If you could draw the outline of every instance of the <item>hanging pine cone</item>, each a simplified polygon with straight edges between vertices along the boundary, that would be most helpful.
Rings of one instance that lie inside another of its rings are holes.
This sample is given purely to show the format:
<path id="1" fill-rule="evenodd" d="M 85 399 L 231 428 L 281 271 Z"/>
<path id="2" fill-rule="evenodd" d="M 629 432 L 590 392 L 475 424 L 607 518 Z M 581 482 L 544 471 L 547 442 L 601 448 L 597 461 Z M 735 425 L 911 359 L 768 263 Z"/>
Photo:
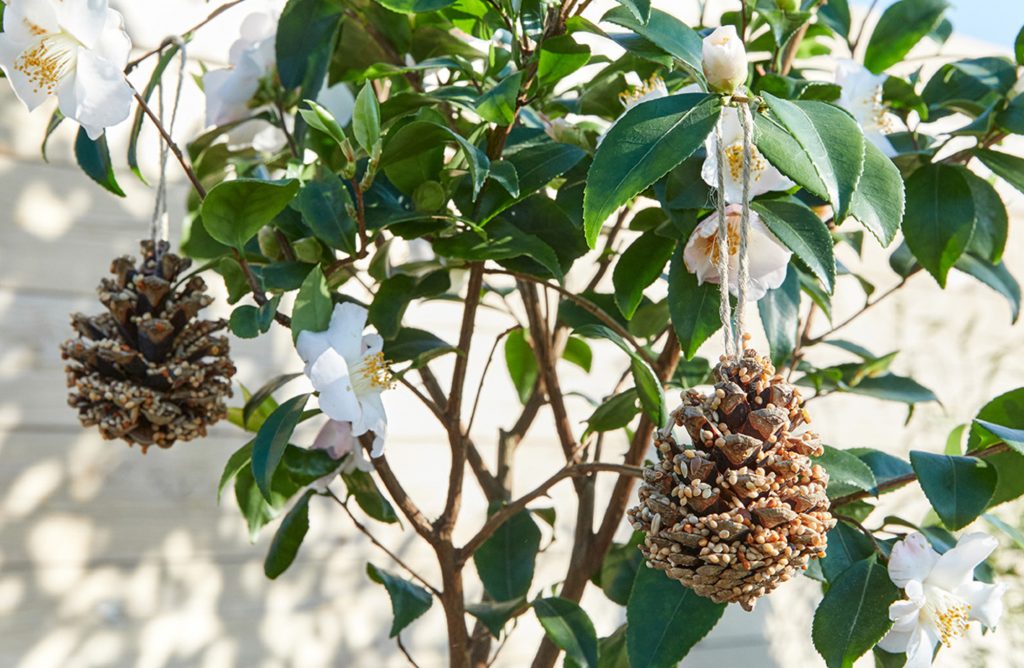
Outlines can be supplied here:
<path id="1" fill-rule="evenodd" d="M 85 426 L 97 425 L 103 437 L 141 444 L 144 453 L 149 446 L 169 447 L 177 440 L 187 441 L 206 434 L 207 427 L 226 416 L 225 398 L 231 396 L 231 381 L 235 368 L 228 356 L 229 348 L 227 337 L 212 335 L 227 326 L 226 320 L 197 320 L 197 313 L 212 302 L 203 279 L 194 275 L 181 288 L 175 284 L 180 274 L 192 264 L 190 260 L 168 252 L 168 243 L 160 242 L 156 256 L 152 241 L 142 241 L 143 262 L 138 266 L 129 255 L 114 260 L 110 270 L 116 277 L 102 279 L 98 291 L 100 301 L 109 311 L 96 316 L 72 314 L 72 326 L 80 335 L 61 344 L 62 357 L 68 361 L 69 405 L 78 409 L 80 422 Z"/>
<path id="2" fill-rule="evenodd" d="M 714 392 L 706 396 L 696 390 L 685 393 L 683 404 L 671 414 L 675 425 L 684 427 L 693 444 L 677 443 L 671 426 L 655 435 L 660 460 L 646 468 L 639 494 L 640 504 L 627 512 L 633 527 L 648 536 L 640 548 L 650 567 L 662 570 L 700 595 L 718 602 L 738 602 L 749 611 L 757 598 L 789 579 L 799 569 L 806 569 L 809 559 L 824 556 L 827 531 L 834 525 L 825 491 L 828 474 L 808 457 L 822 454 L 821 442 L 814 432 L 793 433 L 810 420 L 797 390 L 776 373 L 769 360 L 747 348 L 738 362 L 729 356 L 716 367 Z"/>

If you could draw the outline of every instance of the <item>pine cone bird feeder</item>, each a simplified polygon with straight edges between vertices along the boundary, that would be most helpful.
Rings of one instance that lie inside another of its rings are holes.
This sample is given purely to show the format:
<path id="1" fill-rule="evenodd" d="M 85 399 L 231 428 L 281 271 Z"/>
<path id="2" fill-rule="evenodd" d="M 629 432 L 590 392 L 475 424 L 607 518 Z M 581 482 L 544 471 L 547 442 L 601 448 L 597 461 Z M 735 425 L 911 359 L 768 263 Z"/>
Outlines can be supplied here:
<path id="1" fill-rule="evenodd" d="M 739 360 L 728 356 L 716 367 L 714 393 L 686 392 L 683 404 L 672 413 L 673 425 L 685 428 L 693 443 L 676 442 L 671 426 L 655 435 L 659 461 L 645 468 L 639 505 L 627 511 L 634 528 L 647 534 L 640 548 L 648 564 L 715 602 L 737 602 L 750 611 L 758 597 L 767 593 L 825 553 L 827 531 L 834 526 L 826 493 L 828 474 L 809 458 L 823 453 L 818 435 L 810 431 L 796 431 L 810 420 L 797 390 L 777 375 L 769 360 L 746 348 Z"/>
<path id="2" fill-rule="evenodd" d="M 103 278 L 98 289 L 100 301 L 108 311 L 95 316 L 72 314 L 72 325 L 79 336 L 64 342 L 61 347 L 70 386 L 69 404 L 78 410 L 82 426 L 97 426 L 103 437 L 141 445 L 144 453 L 149 446 L 169 447 L 177 440 L 187 441 L 206 434 L 207 427 L 226 416 L 225 398 L 231 397 L 231 380 L 235 370 L 230 358 L 227 337 L 214 335 L 227 326 L 226 320 L 199 320 L 198 313 L 212 302 L 202 278 L 193 275 L 181 287 L 175 283 L 192 262 L 169 252 L 167 242 L 142 241 L 142 264 L 127 255 L 114 260 L 111 267 L 112 278 Z"/>

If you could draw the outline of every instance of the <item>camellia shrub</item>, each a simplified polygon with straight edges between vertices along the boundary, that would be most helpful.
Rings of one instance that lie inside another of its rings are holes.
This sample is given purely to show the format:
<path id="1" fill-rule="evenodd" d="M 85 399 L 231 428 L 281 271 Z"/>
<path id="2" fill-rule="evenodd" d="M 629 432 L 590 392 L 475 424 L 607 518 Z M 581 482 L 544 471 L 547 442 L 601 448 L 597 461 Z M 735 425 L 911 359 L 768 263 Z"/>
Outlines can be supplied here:
<path id="1" fill-rule="evenodd" d="M 1 9 L 0 68 L 28 109 L 57 98 L 48 134 L 65 122 L 81 126 L 73 149 L 83 171 L 115 195 L 123 195 L 113 169 L 126 163 L 141 176 L 136 143 L 143 125 L 154 123 L 165 141 L 161 164 L 182 169 L 193 187 L 180 250 L 171 248 L 161 221 L 167 198 L 161 177 L 153 232 L 138 258 L 115 258 L 95 313 L 73 316 L 74 337 L 64 344 L 72 402 L 85 426 L 148 449 L 197 438 L 225 415 L 241 431 L 220 483 L 233 494 L 251 534 L 275 532 L 264 569 L 272 579 L 291 567 L 308 531 L 310 503 L 333 504 L 393 562 L 366 567 L 394 608 L 393 638 L 435 604 L 444 609 L 451 666 L 489 666 L 521 615 L 534 615 L 547 633 L 532 664 L 645 668 L 676 665 L 734 602 L 747 609 L 795 576 L 821 581 L 823 594 L 809 634 L 827 666 L 846 666 L 872 650 L 880 665 L 927 666 L 972 625 L 997 626 L 1003 589 L 984 562 L 998 544 L 984 529 L 1014 532 L 987 512 L 1024 494 L 1024 387 L 995 398 L 946 444 L 902 458 L 881 448 L 837 449 L 809 428 L 816 396 L 847 393 L 914 405 L 938 400 L 929 388 L 888 371 L 896 353 L 878 356 L 839 332 L 916 276 L 944 287 L 952 271 L 964 273 L 1005 296 L 1016 321 L 1021 289 L 1003 260 L 1010 218 L 995 184 L 1024 190 L 1024 160 L 1000 146 L 1024 128 L 1024 97 L 1018 97 L 1024 35 L 1016 40 L 1016 60 L 988 56 L 950 62 L 928 75 L 901 65 L 918 42 L 949 37 L 945 0 L 898 0 L 872 28 L 852 19 L 847 0 L 757 0 L 691 27 L 647 0 L 623 0 L 603 14 L 590 0 L 291 0 L 271 10 L 229 1 L 196 27 L 133 59 L 121 16 L 102 0 L 9 0 Z M 436 484 L 441 514 L 428 518 L 389 464 L 388 419 L 382 397 L 405 392 L 424 405 L 447 440 L 450 474 Z M 229 337 L 257 338 L 278 327 L 289 330 L 314 393 L 293 394 L 281 374 L 228 407 L 233 373 Z M 556 582 L 534 578 L 544 524 L 557 525 L 537 500 L 561 483 L 579 497 L 565 576 Z M 466 378 L 484 376 L 504 363 L 521 403 L 491 439 L 470 436 L 481 390 Z M 188 58 L 188 41 L 227 8 L 249 12 L 225 68 L 202 67 Z M 439 583 L 410 569 L 374 537 L 374 524 L 401 522 L 437 557 Z M 557 471 L 543 480 L 515 452 L 540 414 L 558 434 Z M 890 248 L 894 287 L 884 292 L 835 259 L 836 249 Z M 175 97 L 194 84 L 206 93 L 206 129 L 198 136 L 174 138 Z M 926 522 L 874 512 L 881 494 L 914 485 L 935 511 Z M 579 601 L 591 586 L 625 609 L 625 624 L 601 638 Z M 406 313 L 411 305 L 440 300 L 461 305 L 457 334 L 429 331 Z M 596 354 L 614 355 L 618 382 L 569 384 L 562 377 L 571 364 L 589 372 Z M 228 321 L 203 319 L 207 282 L 223 282 L 234 308 Z M 459 511 L 466 485 L 478 485 L 491 506 L 471 531 Z M 863 307 L 847 320 L 832 321 L 831 301 L 838 290 L 863 293 Z M 104 130 L 123 122 L 131 125 L 129 155 L 112 157 Z M 476 325 L 484 308 L 509 323 L 496 340 L 482 340 Z M 827 345 L 847 353 L 848 363 L 816 367 L 812 350 Z M 309 419 L 321 428 L 310 448 L 292 441 L 296 426 Z M 594 407 L 584 424 L 572 419 L 565 403 L 572 393 Z M 747 334 L 757 313 L 769 348 L 755 351 Z M 470 372 L 470 349 L 489 350 L 484 369 Z M 598 476 L 612 479 L 608 496 L 594 493 Z"/>

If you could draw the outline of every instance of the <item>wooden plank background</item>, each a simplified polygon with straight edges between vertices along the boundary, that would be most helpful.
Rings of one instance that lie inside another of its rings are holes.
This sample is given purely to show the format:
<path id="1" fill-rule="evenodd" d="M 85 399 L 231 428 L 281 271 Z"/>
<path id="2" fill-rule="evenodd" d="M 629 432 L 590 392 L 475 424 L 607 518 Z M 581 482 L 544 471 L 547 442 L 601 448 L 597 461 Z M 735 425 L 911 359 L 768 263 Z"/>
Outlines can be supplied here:
<path id="1" fill-rule="evenodd" d="M 70 163 L 72 128 L 61 128 L 50 145 L 51 165 L 42 164 L 37 150 L 48 112 L 29 115 L 0 81 L 0 666 L 19 668 L 126 666 L 390 667 L 407 665 L 387 636 L 391 611 L 384 591 L 365 578 L 365 562 L 391 567 L 339 513 L 318 499 L 311 512 L 312 529 L 295 566 L 275 583 L 263 578 L 262 561 L 270 536 L 251 546 L 231 497 L 218 506 L 214 494 L 224 461 L 245 439 L 230 425 L 217 426 L 208 439 L 146 456 L 81 429 L 68 406 L 58 344 L 69 335 L 68 313 L 99 310 L 93 289 L 115 255 L 133 252 L 146 231 L 153 193 L 121 168 L 118 175 L 129 196 L 121 201 L 98 189 Z M 1003 299 L 964 276 L 942 294 L 928 277 L 917 277 L 907 291 L 849 328 L 847 336 L 881 353 L 906 347 L 895 370 L 912 374 L 938 392 L 946 407 L 923 406 L 906 429 L 904 408 L 867 399 L 833 397 L 812 405 L 817 424 L 830 443 L 845 447 L 868 445 L 902 453 L 913 447 L 938 449 L 950 427 L 967 419 L 988 397 L 1021 384 L 1024 361 L 1018 353 L 1021 327 L 1010 328 Z M 685 662 L 695 667 L 817 665 L 806 622 L 816 587 L 807 581 L 791 583 L 749 615 L 734 608 Z M 387 449 L 397 472 L 429 514 L 440 509 L 436 491 L 448 468 L 445 439 L 411 397 L 397 389 L 387 397 L 392 430 Z M 190 25 L 210 9 L 203 1 L 119 3 L 138 46 L 157 44 L 165 32 Z M 254 387 L 273 374 L 301 368 L 286 332 L 234 345 L 240 381 Z M 490 447 L 500 427 L 513 422 L 516 399 L 499 364 L 489 377 L 473 437 Z M 517 488 L 523 492 L 556 468 L 560 449 L 543 415 L 521 451 Z M 562 537 L 543 554 L 537 585 L 557 583 L 567 563 L 574 500 L 566 485 L 552 491 Z M 443 666 L 443 618 L 437 605 L 403 634 L 421 666 Z M 405 530 L 386 526 L 380 537 L 435 583 L 439 578 L 431 559 Z M 196 42 L 193 54 L 222 59 L 243 12 L 233 9 Z M 495 665 L 526 666 L 541 632 L 536 623 L 525 617 Z M 566 370 L 568 388 L 615 381 L 620 363 L 612 350 L 600 349 L 592 375 Z M 411 309 L 406 321 L 453 338 L 454 306 L 435 305 Z M 493 337 L 508 326 L 505 319 L 487 313 L 474 340 L 470 382 L 476 382 Z M 584 601 L 602 635 L 621 624 L 621 612 L 592 590 Z M 843 258 L 872 277 L 888 280 L 884 255 L 868 241 L 865 259 Z M 198 128 L 202 104 L 197 90 L 188 83 L 182 136 Z M 484 501 L 469 484 L 462 533 L 485 515 Z M 848 286 L 836 304 L 837 320 L 859 308 L 857 291 Z M 154 175 L 155 143 L 146 129 L 142 151 L 146 173 Z M 1007 261 L 1024 273 L 1024 253 L 1014 232 Z M 172 187 L 173 220 L 179 220 L 185 189 L 178 178 Z M 118 161 L 123 155 L 125 127 L 110 132 Z M 577 400 L 569 406 L 576 421 L 587 417 L 587 405 Z M 611 442 L 610 452 L 623 451 L 624 442 Z M 716 340 L 703 353 L 717 356 Z"/>

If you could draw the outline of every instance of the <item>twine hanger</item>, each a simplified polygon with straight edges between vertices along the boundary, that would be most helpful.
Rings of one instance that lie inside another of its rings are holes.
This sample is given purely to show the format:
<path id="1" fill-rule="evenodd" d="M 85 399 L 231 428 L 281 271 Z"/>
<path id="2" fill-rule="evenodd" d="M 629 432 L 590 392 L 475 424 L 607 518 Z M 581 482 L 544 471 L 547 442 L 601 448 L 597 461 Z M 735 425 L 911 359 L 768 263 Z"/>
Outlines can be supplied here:
<path id="1" fill-rule="evenodd" d="M 716 128 L 717 169 L 718 181 L 717 206 L 718 220 L 717 247 L 718 251 L 717 266 L 719 277 L 720 301 L 719 314 L 723 329 L 725 354 L 737 357 L 741 354 L 745 322 L 745 307 L 749 277 L 750 195 L 751 177 L 753 120 L 748 101 L 742 101 L 737 106 L 743 133 L 742 208 L 739 235 L 737 286 L 737 303 L 734 315 L 730 313 L 730 292 L 729 288 L 730 258 L 729 234 L 725 198 L 725 171 L 728 167 L 723 135 L 723 120 L 720 115 Z"/>
<path id="2" fill-rule="evenodd" d="M 150 235 L 154 249 L 155 257 L 158 263 L 163 252 L 162 242 L 169 241 L 169 218 L 167 204 L 167 167 L 170 151 L 169 143 L 164 139 L 163 134 L 159 134 L 160 149 L 159 156 L 159 173 L 155 204 L 150 227 Z M 169 43 L 177 46 L 180 54 L 180 64 L 169 121 L 165 124 L 165 109 L 163 76 L 159 78 L 157 84 L 157 116 L 160 124 L 165 126 L 168 137 L 172 136 L 179 109 L 187 60 L 186 44 L 180 37 L 174 37 Z"/>

